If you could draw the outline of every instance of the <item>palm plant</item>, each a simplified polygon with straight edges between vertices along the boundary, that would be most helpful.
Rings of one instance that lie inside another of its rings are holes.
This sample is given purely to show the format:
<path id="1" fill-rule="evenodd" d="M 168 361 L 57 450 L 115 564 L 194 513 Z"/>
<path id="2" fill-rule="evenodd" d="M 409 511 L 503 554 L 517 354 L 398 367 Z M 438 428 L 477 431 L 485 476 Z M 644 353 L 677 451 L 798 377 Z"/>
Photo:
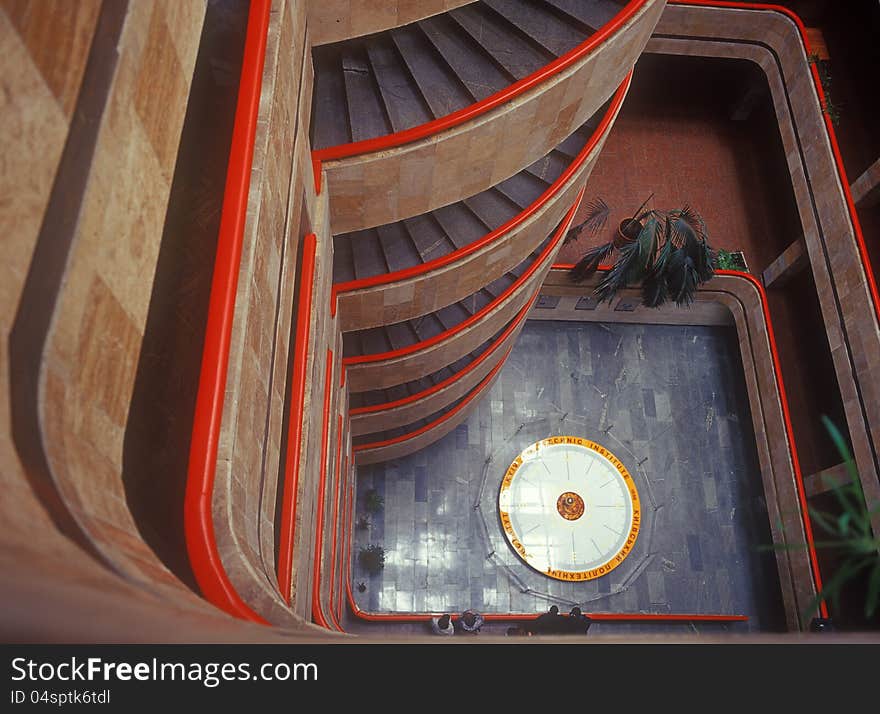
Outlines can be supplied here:
<path id="1" fill-rule="evenodd" d="M 569 273 L 572 282 L 583 282 L 616 252 L 616 260 L 593 290 L 598 302 L 609 301 L 621 290 L 631 285 L 641 285 L 642 304 L 648 307 L 657 307 L 670 300 L 681 306 L 689 305 L 693 300 L 698 286 L 712 278 L 714 274 L 711 250 L 708 245 L 706 226 L 701 216 L 689 206 L 671 210 L 645 209 L 652 195 L 631 216 L 620 222 L 614 235 L 609 241 L 589 249 Z M 570 230 L 566 238 L 568 243 L 577 239 L 584 229 L 595 235 L 605 226 L 610 210 L 604 200 L 598 199 L 589 204 L 586 219 Z"/>

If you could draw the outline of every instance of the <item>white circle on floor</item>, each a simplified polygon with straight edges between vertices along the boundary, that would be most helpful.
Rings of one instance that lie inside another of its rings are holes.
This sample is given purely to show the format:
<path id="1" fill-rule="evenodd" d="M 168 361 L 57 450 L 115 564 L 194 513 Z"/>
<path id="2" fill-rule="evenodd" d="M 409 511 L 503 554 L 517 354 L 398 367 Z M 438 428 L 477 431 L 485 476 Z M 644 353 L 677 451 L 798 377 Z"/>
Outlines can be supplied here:
<path id="1" fill-rule="evenodd" d="M 634 546 L 641 522 L 639 499 L 633 479 L 623 464 L 609 451 L 597 443 L 574 436 L 555 436 L 533 443 L 516 458 L 506 472 L 499 491 L 499 511 L 502 527 L 509 542 L 520 557 L 531 567 L 549 577 L 567 581 L 585 581 L 604 576 L 624 561 Z"/>

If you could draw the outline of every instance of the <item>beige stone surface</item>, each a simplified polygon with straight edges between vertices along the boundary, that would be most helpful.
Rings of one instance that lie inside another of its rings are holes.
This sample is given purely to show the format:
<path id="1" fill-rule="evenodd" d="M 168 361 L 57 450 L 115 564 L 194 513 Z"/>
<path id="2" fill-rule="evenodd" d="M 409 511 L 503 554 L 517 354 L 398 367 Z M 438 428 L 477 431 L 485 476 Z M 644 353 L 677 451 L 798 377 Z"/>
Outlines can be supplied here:
<path id="1" fill-rule="evenodd" d="M 403 25 L 473 2 L 475 0 L 308 0 L 309 22 L 314 44 L 319 45 L 364 35 Z"/>

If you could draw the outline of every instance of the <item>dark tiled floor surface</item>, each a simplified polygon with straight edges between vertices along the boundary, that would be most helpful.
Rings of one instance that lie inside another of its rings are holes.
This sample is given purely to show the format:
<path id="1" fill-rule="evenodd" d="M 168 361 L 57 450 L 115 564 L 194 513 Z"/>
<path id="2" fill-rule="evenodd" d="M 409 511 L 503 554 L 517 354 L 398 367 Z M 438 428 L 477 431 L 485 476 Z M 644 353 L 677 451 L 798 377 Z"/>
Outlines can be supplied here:
<path id="1" fill-rule="evenodd" d="M 491 392 L 461 426 L 425 450 L 405 458 L 359 469 L 357 514 L 363 514 L 364 493 L 374 487 L 384 498 L 384 509 L 370 517 L 369 528 L 354 531 L 354 549 L 372 542 L 386 548 L 387 567 L 377 576 L 367 577 L 355 562 L 352 583 L 364 582 L 366 591 L 353 593 L 360 608 L 380 612 L 458 612 L 470 606 L 485 613 L 537 613 L 556 602 L 564 611 L 577 602 L 586 612 L 744 614 L 751 620 L 720 628 L 737 632 L 782 630 L 783 621 L 774 555 L 759 548 L 771 542 L 735 332 L 728 328 L 616 325 L 529 320 Z M 496 508 L 499 484 L 507 467 L 522 449 L 541 438 L 568 433 L 602 443 L 621 459 L 635 478 L 642 499 L 643 523 L 635 547 L 625 562 L 605 577 L 583 583 L 567 583 L 546 578 L 521 562 L 503 537 Z M 665 627 L 598 622 L 590 633 L 611 628 L 615 632 L 659 632 Z"/>

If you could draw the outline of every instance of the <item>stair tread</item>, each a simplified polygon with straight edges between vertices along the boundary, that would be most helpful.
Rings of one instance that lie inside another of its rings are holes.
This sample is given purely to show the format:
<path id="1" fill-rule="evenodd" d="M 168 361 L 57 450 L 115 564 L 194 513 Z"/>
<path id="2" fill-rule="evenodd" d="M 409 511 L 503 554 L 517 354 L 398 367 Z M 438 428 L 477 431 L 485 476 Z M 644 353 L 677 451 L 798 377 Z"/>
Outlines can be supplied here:
<path id="1" fill-rule="evenodd" d="M 342 66 L 345 85 L 352 140 L 359 141 L 385 135 L 390 133 L 390 127 L 368 62 L 362 49 L 346 48 L 342 56 Z"/>
<path id="2" fill-rule="evenodd" d="M 479 218 L 462 203 L 456 203 L 433 210 L 432 213 L 456 248 L 460 248 L 470 244 L 486 235 L 489 231 Z"/>
<path id="3" fill-rule="evenodd" d="M 463 28 L 508 74 L 514 80 L 518 80 L 531 74 L 553 60 L 552 54 L 542 50 L 516 33 L 511 32 L 507 23 L 478 3 L 474 3 L 450 11 L 449 16 Z"/>
<path id="4" fill-rule="evenodd" d="M 516 216 L 520 211 L 502 193 L 492 190 L 488 190 L 464 200 L 465 204 L 489 226 L 490 230 L 494 230 Z"/>
<path id="5" fill-rule="evenodd" d="M 403 220 L 403 222 L 410 235 L 424 263 L 452 252 L 455 247 L 441 227 L 430 213 Z"/>
<path id="6" fill-rule="evenodd" d="M 563 19 L 550 9 L 531 3 L 524 3 L 519 0 L 482 0 L 483 3 L 490 7 L 558 58 L 585 40 L 588 35 L 582 29 Z"/>
<path id="7" fill-rule="evenodd" d="M 396 132 L 431 121 L 434 118 L 421 93 L 399 56 L 390 38 L 382 37 L 367 45 L 367 54 L 392 130 Z"/>
<path id="8" fill-rule="evenodd" d="M 387 273 L 387 266 L 377 236 L 372 228 L 350 234 L 351 240 L 355 278 L 361 279 Z"/>
<path id="9" fill-rule="evenodd" d="M 340 111 L 347 103 L 340 59 L 336 53 L 322 52 L 316 50 L 314 54 L 315 75 L 313 92 L 315 120 L 311 124 L 313 148 L 319 149 L 351 142 L 350 130 L 346 111 Z"/>
<path id="10" fill-rule="evenodd" d="M 472 104 L 474 100 L 462 83 L 454 73 L 439 56 L 419 29 L 413 25 L 391 29 L 392 40 L 400 53 L 409 71 L 435 118 L 442 117 Z"/>
<path id="11" fill-rule="evenodd" d="M 553 6 L 570 17 L 580 22 L 594 32 L 610 21 L 621 10 L 621 5 L 611 0 L 542 0 L 547 4 Z"/>
<path id="12" fill-rule="evenodd" d="M 533 203 L 545 190 L 546 186 L 541 180 L 527 172 L 521 172 L 497 184 L 496 188 L 518 204 L 521 208 L 525 208 Z"/>
<path id="13" fill-rule="evenodd" d="M 497 67 L 488 54 L 481 49 L 472 39 L 447 17 L 439 15 L 420 21 L 418 24 L 429 40 L 472 95 L 475 101 L 480 101 L 509 85 L 511 80 Z"/>
<path id="14" fill-rule="evenodd" d="M 422 259 L 403 223 L 397 222 L 377 227 L 376 229 L 388 267 L 389 271 L 399 271 L 420 264 Z"/>

